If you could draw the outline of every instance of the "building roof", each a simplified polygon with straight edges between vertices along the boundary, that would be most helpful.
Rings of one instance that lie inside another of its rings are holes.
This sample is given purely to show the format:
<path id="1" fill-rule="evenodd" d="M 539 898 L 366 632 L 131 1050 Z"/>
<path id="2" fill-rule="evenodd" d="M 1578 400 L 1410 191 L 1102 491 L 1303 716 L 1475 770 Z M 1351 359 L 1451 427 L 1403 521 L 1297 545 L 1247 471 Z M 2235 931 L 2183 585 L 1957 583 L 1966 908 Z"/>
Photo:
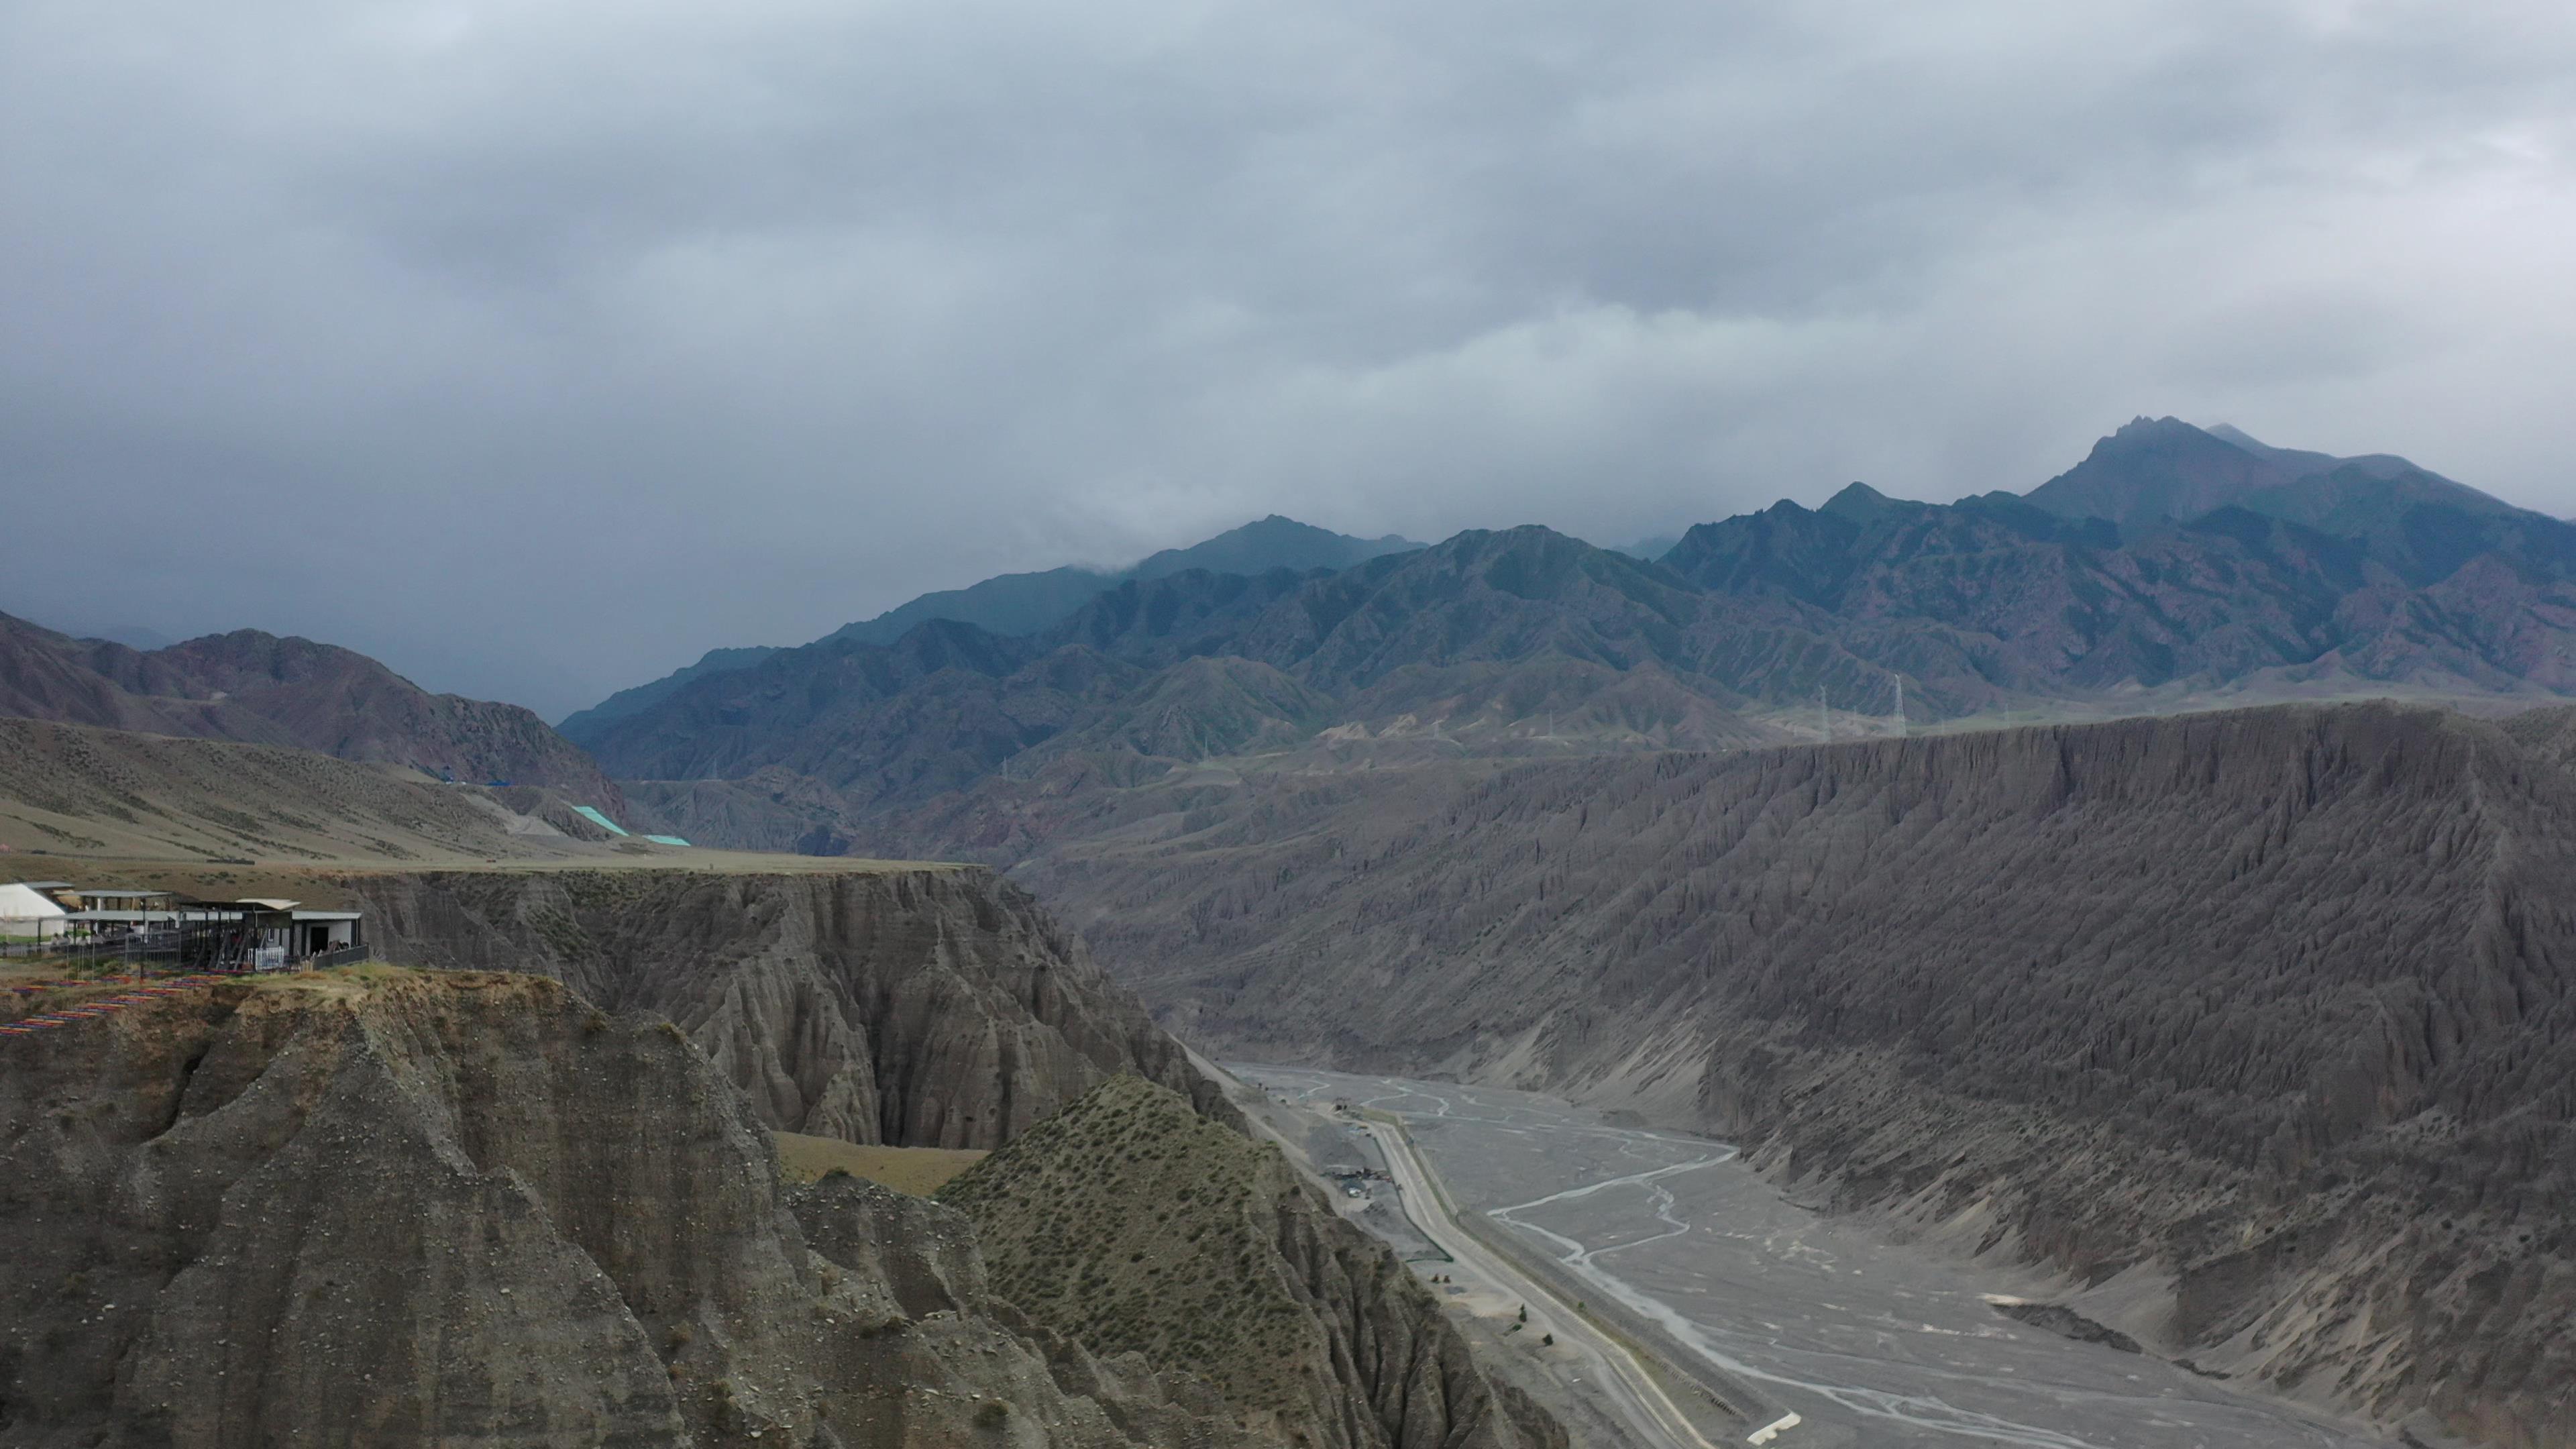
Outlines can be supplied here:
<path id="1" fill-rule="evenodd" d="M 68 914 L 65 908 L 38 890 L 25 884 L 0 884 L 0 918 L 20 919 L 61 917 Z"/>
<path id="2" fill-rule="evenodd" d="M 574 811 L 594 823 L 606 829 L 616 836 L 624 837 L 629 833 L 598 809 L 588 805 L 574 805 Z"/>
<path id="3" fill-rule="evenodd" d="M 229 904 L 240 907 L 254 907 L 273 912 L 291 912 L 301 903 L 294 900 L 271 898 L 244 898 L 235 901 L 217 904 Z"/>

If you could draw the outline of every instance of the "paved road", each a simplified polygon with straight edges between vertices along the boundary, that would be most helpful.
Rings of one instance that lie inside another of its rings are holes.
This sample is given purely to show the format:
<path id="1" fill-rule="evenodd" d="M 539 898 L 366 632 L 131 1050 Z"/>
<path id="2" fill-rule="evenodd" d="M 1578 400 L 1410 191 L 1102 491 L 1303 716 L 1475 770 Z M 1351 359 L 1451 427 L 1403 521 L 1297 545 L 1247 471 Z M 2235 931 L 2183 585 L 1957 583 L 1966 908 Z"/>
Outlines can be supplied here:
<path id="1" fill-rule="evenodd" d="M 1586 1353 L 1616 1391 L 1621 1410 L 1644 1444 L 1660 1449 L 1714 1449 L 1629 1349 L 1602 1333 L 1549 1285 L 1527 1274 L 1506 1257 L 1489 1250 L 1458 1223 L 1454 1209 L 1402 1130 L 1385 1130 L 1377 1138 L 1415 1224 L 1459 1265 L 1528 1303 L 1534 1312 L 1532 1332 L 1546 1332 Z"/>
<path id="2" fill-rule="evenodd" d="M 2076 1341 L 1999 1316 L 1988 1295 L 2038 1287 L 1876 1240 L 1857 1226 L 1818 1217 L 1787 1202 L 1720 1143 L 1618 1127 L 1585 1110 L 1532 1094 L 1270 1067 L 1233 1067 L 1235 1074 L 1288 1096 L 1346 1100 L 1403 1118 L 1421 1171 L 1435 1173 L 1457 1208 L 1483 1213 L 1598 1293 L 1656 1324 L 1684 1349 L 1803 1415 L 1804 1424 L 1775 1442 L 1796 1449 L 1802 1439 L 1864 1446 L 2005 1445 L 2023 1449 L 2354 1449 L 2383 1440 L 2136 1354 Z"/>

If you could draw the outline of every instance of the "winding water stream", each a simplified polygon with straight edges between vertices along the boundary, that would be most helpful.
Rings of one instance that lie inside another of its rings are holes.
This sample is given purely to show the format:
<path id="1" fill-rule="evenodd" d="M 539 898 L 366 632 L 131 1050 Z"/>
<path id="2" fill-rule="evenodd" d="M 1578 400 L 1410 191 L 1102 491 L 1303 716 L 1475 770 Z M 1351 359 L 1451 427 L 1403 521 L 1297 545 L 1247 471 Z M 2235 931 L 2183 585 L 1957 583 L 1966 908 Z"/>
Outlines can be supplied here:
<path id="1" fill-rule="evenodd" d="M 1533 1094 L 1265 1066 L 1234 1066 L 1237 1074 L 1288 1097 L 1352 1102 L 1397 1114 L 1462 1207 L 1482 1210 L 1727 1372 L 1752 1380 L 1809 1421 L 1808 1441 L 1867 1445 L 2008 1445 L 2039 1449 L 2276 1449 L 2280 1446 L 2365 1446 L 2385 1441 L 2137 1354 L 2073 1340 L 2001 1317 L 1985 1296 L 2005 1287 L 1968 1267 L 1888 1243 L 1790 1204 L 1718 1142 L 1608 1125 L 1592 1112 Z"/>

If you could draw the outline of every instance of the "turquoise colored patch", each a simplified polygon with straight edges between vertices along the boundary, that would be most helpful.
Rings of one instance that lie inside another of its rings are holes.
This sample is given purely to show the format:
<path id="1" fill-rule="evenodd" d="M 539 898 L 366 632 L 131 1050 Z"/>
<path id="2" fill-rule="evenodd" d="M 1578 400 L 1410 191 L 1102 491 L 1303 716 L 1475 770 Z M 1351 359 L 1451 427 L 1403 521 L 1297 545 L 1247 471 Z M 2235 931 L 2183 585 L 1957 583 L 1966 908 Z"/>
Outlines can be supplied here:
<path id="1" fill-rule="evenodd" d="M 630 834 L 596 808 L 585 805 L 577 805 L 572 808 L 579 814 L 617 836 L 624 837 Z"/>
<path id="2" fill-rule="evenodd" d="M 671 835 L 646 835 L 645 839 L 651 842 L 672 846 L 685 847 L 690 846 L 690 842 L 682 838 Z"/>

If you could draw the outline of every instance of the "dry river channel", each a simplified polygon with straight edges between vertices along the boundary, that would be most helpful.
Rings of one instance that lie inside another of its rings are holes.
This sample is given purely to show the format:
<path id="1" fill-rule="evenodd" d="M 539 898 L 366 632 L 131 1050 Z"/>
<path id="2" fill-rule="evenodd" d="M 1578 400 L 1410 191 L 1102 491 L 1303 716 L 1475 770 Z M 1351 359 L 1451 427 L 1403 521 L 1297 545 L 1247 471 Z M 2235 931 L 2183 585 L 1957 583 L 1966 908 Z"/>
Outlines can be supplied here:
<path id="1" fill-rule="evenodd" d="M 2008 1445 L 2044 1449 L 2243 1449 L 2383 1445 L 2389 1441 L 2276 1400 L 2249 1395 L 2150 1357 L 2020 1324 L 1997 1313 L 1992 1296 L 2030 1285 L 1875 1236 L 1865 1225 L 1822 1217 L 1791 1202 L 1715 1140 L 1612 1125 L 1597 1113 L 1537 1094 L 1283 1067 L 1229 1064 L 1228 1070 L 1290 1102 L 1329 1113 L 1334 1103 L 1393 1115 L 1456 1209 L 1516 1238 L 1521 1248 L 1659 1329 L 1668 1349 L 1700 1359 L 1682 1371 L 1746 1386 L 1799 1421 L 1770 1440 L 1782 1449 L 1816 1446 Z M 1436 1223 L 1441 1205 L 1405 1202 L 1406 1217 Z"/>

